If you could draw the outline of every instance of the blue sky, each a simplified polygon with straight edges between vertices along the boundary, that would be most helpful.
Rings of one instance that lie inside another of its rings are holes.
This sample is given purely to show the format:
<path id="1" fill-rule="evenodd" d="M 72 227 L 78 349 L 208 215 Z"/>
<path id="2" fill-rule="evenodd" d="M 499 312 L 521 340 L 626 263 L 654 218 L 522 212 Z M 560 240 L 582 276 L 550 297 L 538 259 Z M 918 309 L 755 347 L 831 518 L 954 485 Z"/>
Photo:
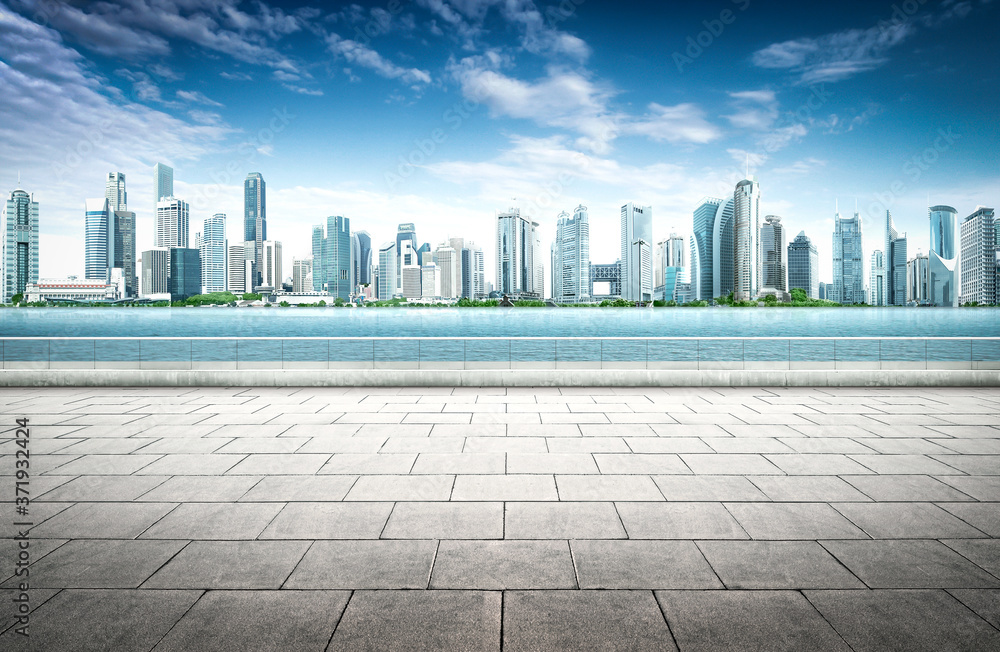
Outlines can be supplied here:
<path id="1" fill-rule="evenodd" d="M 527 0 L 402 0 L 348 5 L 189 0 L 129 0 L 113 3 L 0 0 L 0 138 L 0 187 L 14 189 L 17 175 L 41 203 L 41 275 L 83 274 L 83 199 L 102 195 L 106 171 L 126 172 L 130 208 L 138 213 L 138 250 L 153 245 L 152 165 L 159 160 L 175 167 L 175 194 L 192 203 L 192 234 L 211 213 L 225 212 L 232 240 L 242 232 L 242 178 L 258 170 L 268 182 L 268 235 L 283 242 L 288 271 L 293 257 L 309 254 L 310 226 L 330 215 L 345 215 L 377 243 L 392 239 L 397 222 L 415 222 L 421 243 L 458 235 L 484 246 L 488 281 L 494 276 L 493 212 L 517 205 L 541 223 L 546 252 L 558 213 L 582 203 L 590 207 L 592 260 L 613 263 L 618 251 L 618 208 L 628 200 L 653 205 L 655 239 L 691 230 L 691 212 L 701 197 L 730 194 L 749 160 L 762 189 L 762 214 L 781 214 L 791 237 L 803 229 L 820 248 L 821 278 L 829 281 L 834 205 L 849 213 L 859 202 L 870 250 L 881 246 L 881 218 L 888 207 L 915 249 L 927 250 L 926 202 L 952 204 L 963 218 L 978 206 L 1000 204 L 1000 122 L 997 118 L 998 73 L 992 44 L 1000 21 L 1000 4 L 992 0 L 910 0 L 893 3 L 843 2 L 830 6 L 750 0 L 665 4 L 653 9 L 592 0 L 534 3 Z"/>

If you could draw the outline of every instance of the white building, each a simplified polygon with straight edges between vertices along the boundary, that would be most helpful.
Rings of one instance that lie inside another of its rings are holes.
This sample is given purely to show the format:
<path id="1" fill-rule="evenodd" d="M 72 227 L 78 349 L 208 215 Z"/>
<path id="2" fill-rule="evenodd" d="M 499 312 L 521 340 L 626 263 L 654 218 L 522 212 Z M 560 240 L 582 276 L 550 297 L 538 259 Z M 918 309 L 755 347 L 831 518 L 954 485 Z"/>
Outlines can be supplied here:
<path id="1" fill-rule="evenodd" d="M 755 177 L 738 183 L 734 192 L 733 209 L 733 292 L 735 301 L 747 301 L 756 297 L 759 291 L 760 272 L 759 265 L 759 252 L 757 240 L 760 232 L 760 188 Z"/>
<path id="2" fill-rule="evenodd" d="M 433 254 L 433 262 L 437 265 L 439 278 L 437 283 L 439 294 L 432 295 L 444 298 L 458 298 L 461 294 L 461 274 L 460 255 L 461 247 L 457 250 L 448 243 L 443 243 L 436 248 Z"/>
<path id="3" fill-rule="evenodd" d="M 189 206 L 187 202 L 173 197 L 165 197 L 157 201 L 155 247 L 187 248 L 189 243 Z"/>
<path id="4" fill-rule="evenodd" d="M 442 298 L 441 279 L 440 268 L 432 262 L 424 264 L 420 267 L 421 298 Z"/>
<path id="5" fill-rule="evenodd" d="M 283 277 L 282 272 L 282 246 L 280 241 L 267 240 L 262 242 L 261 279 L 261 286 L 275 290 L 281 290 Z"/>
<path id="6" fill-rule="evenodd" d="M 758 289 L 769 288 L 788 292 L 788 273 L 786 233 L 779 216 L 770 215 L 765 217 L 765 223 L 761 226 L 759 241 L 760 245 L 759 257 L 760 277 L 758 281 Z"/>
<path id="7" fill-rule="evenodd" d="M 50 301 L 56 302 L 61 301 L 113 301 L 121 298 L 119 291 L 124 287 L 124 283 L 111 283 L 97 279 L 80 280 L 76 279 L 41 279 L 37 283 L 28 283 L 24 298 L 27 302 Z"/>
<path id="8" fill-rule="evenodd" d="M 512 208 L 508 211 L 496 214 L 497 250 L 497 291 L 506 295 L 539 298 L 543 297 L 544 270 L 538 224 L 526 216 L 522 216 L 519 208 Z"/>
<path id="9" fill-rule="evenodd" d="M 251 292 L 253 259 L 246 259 L 247 252 L 244 244 L 232 245 L 228 247 L 228 290 L 235 294 L 240 294 Z M 249 253 L 253 256 L 253 247 L 251 247 Z"/>
<path id="10" fill-rule="evenodd" d="M 402 281 L 401 293 L 403 297 L 409 300 L 414 299 L 418 299 L 422 296 L 421 273 L 421 267 L 414 265 L 405 265 L 401 271 L 401 283 Z"/>
<path id="11" fill-rule="evenodd" d="M 571 303 L 586 302 L 590 300 L 590 282 L 589 215 L 586 207 L 579 204 L 571 218 L 566 212 L 560 214 L 557 221 L 556 238 L 552 245 L 551 255 L 552 277 L 551 298 L 560 303 Z"/>
<path id="12" fill-rule="evenodd" d="M 399 290 L 396 285 L 397 274 L 396 269 L 397 258 L 396 245 L 395 241 L 389 241 L 380 247 L 378 255 L 379 257 L 377 279 L 378 279 L 377 290 L 377 296 L 379 300 L 390 300 L 398 294 Z"/>
<path id="13" fill-rule="evenodd" d="M 622 298 L 629 301 L 640 301 L 647 302 L 653 300 L 653 275 L 652 264 L 653 260 L 652 215 L 652 206 L 642 206 L 629 202 L 621 207 L 621 286 Z"/>
<path id="14" fill-rule="evenodd" d="M 993 209 L 980 206 L 976 211 L 964 219 L 961 225 L 961 295 L 963 303 L 993 304 L 996 299 L 997 276 L 996 259 L 996 221 Z"/>
<path id="15" fill-rule="evenodd" d="M 202 290 L 204 293 L 223 292 L 227 290 L 227 252 L 226 229 L 226 214 L 218 213 L 204 220 L 204 229 L 201 235 L 201 241 L 198 245 L 201 259 Z"/>
<path id="16" fill-rule="evenodd" d="M 887 275 L 884 252 L 881 250 L 875 250 L 872 255 L 871 260 L 871 265 L 868 304 L 874 306 L 887 306 Z"/>
<path id="17" fill-rule="evenodd" d="M 313 260 L 311 256 L 303 258 L 293 258 L 293 267 L 292 284 L 294 293 L 310 293 L 314 292 L 312 284 L 312 266 Z"/>

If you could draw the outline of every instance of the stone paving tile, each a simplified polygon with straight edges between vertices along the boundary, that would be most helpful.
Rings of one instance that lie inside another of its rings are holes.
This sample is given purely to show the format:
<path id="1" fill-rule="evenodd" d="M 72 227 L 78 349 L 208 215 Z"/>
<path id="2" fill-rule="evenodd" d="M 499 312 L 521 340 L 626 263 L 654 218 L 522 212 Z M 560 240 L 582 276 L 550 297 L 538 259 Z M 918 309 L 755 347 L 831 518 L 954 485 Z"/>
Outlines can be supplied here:
<path id="1" fill-rule="evenodd" d="M 514 474 L 597 474 L 599 470 L 592 454 L 579 453 L 508 453 L 506 461 L 506 473 Z"/>
<path id="2" fill-rule="evenodd" d="M 1000 455 L 980 455 L 960 454 L 953 455 L 949 454 L 947 455 L 934 455 L 933 458 L 938 461 L 969 475 L 988 476 L 1000 476 Z"/>
<path id="3" fill-rule="evenodd" d="M 505 504 L 504 527 L 504 536 L 508 539 L 623 539 L 627 536 L 618 513 L 613 503 L 585 502 L 509 502 Z"/>
<path id="4" fill-rule="evenodd" d="M 416 460 L 409 472 L 413 474 L 457 474 L 466 475 L 499 474 L 505 474 L 506 456 L 503 452 L 487 453 L 422 453 L 416 456 Z"/>
<path id="5" fill-rule="evenodd" d="M 387 502 L 356 502 L 348 503 L 326 502 L 299 502 L 286 504 L 279 512 L 257 538 L 268 539 L 378 539 L 392 510 L 392 504 Z"/>
<path id="6" fill-rule="evenodd" d="M 456 477 L 451 497 L 455 501 L 554 501 L 560 498 L 552 475 L 461 475 Z"/>
<path id="7" fill-rule="evenodd" d="M 996 577 L 1000 577 L 1000 539 L 957 539 L 955 540 L 942 540 L 943 543 Z"/>
<path id="8" fill-rule="evenodd" d="M 463 502 L 400 502 L 395 505 L 381 535 L 382 539 L 500 539 L 504 537 L 504 504 L 500 502 L 483 503 Z"/>
<path id="9" fill-rule="evenodd" d="M 766 501 L 771 500 L 745 477 L 733 476 L 654 476 L 653 479 L 667 501 Z"/>
<path id="10" fill-rule="evenodd" d="M 869 469 L 843 455 L 829 454 L 771 454 L 763 456 L 788 475 L 826 475 L 859 474 L 872 473 Z"/>
<path id="11" fill-rule="evenodd" d="M 30 648 L 23 645 L 12 629 L 0 638 L 0 648 L 14 650 L 21 649 L 44 650 L 48 652 L 95 652 L 109 650 L 124 652 L 148 652 L 201 596 L 199 591 L 111 590 L 81 590 L 71 589 L 63 591 L 40 606 L 34 613 L 30 623 Z"/>
<path id="12" fill-rule="evenodd" d="M 407 437 L 389 437 L 382 446 L 375 451 L 357 451 L 360 452 L 401 453 L 433 454 L 454 454 L 461 453 L 465 443 L 465 438 L 458 436 L 432 436 L 427 438 Z M 369 438 L 349 438 L 364 441 Z"/>
<path id="13" fill-rule="evenodd" d="M 865 588 L 864 584 L 852 574 L 815 541 L 700 541 L 696 543 L 714 570 L 728 589 Z"/>
<path id="14" fill-rule="evenodd" d="M 53 455 L 41 456 L 32 460 L 32 469 L 36 474 L 54 471 L 58 468 L 58 475 L 129 475 L 161 458 L 159 455 L 125 454 L 127 455 L 87 455 L 74 459 L 70 456 Z"/>
<path id="15" fill-rule="evenodd" d="M 312 453 L 376 453 L 381 451 L 387 438 L 383 437 L 361 437 L 350 435 L 325 435 L 312 438 L 295 451 L 297 454 Z M 389 452 L 412 452 L 410 451 L 385 451 Z M 275 438 L 279 441 L 285 437 Z"/>
<path id="16" fill-rule="evenodd" d="M 774 438 L 766 437 L 752 437 L 732 436 L 728 437 L 705 438 L 701 440 L 710 447 L 710 451 L 683 451 L 688 452 L 745 453 L 794 453 L 793 449 Z"/>
<path id="17" fill-rule="evenodd" d="M 990 626 L 948 593 L 939 590 L 907 591 L 836 591 L 813 590 L 805 592 L 805 596 L 856 652 L 873 652 L 885 650 L 897 650 L 901 652 L 927 652 L 1000 649 L 1000 632 Z"/>
<path id="18" fill-rule="evenodd" d="M 754 540 L 814 540 L 822 538 L 853 539 L 868 537 L 865 533 L 826 503 L 725 503 L 726 507 Z"/>
<path id="19" fill-rule="evenodd" d="M 395 650 L 461 650 L 471 652 L 493 652 L 500 649 L 501 611 L 501 593 L 477 591 L 355 591 L 327 649 L 331 652 L 341 652 Z"/>
<path id="20" fill-rule="evenodd" d="M 755 454 L 681 454 L 680 457 L 693 473 L 701 475 L 765 475 L 769 474 L 784 475 L 782 471 L 763 456 Z"/>
<path id="21" fill-rule="evenodd" d="M 986 535 L 937 506 L 929 503 L 911 502 L 913 503 L 870 503 L 866 504 L 848 503 L 833 504 L 832 506 L 875 539 L 904 539 L 967 538 L 985 537 Z"/>
<path id="22" fill-rule="evenodd" d="M 593 454 L 601 473 L 613 475 L 650 474 L 691 474 L 691 469 L 681 461 L 679 456 L 671 454 L 636 454 L 601 453 Z"/>
<path id="23" fill-rule="evenodd" d="M 973 500 L 969 496 L 937 479 L 923 475 L 878 475 L 856 476 L 848 475 L 841 478 L 876 501 L 916 502 Z"/>
<path id="24" fill-rule="evenodd" d="M 920 540 L 880 540 L 876 541 L 821 541 L 822 545 L 871 588 L 991 588 L 1000 587 L 1000 581 L 938 541 Z"/>
<path id="25" fill-rule="evenodd" d="M 154 503 L 144 504 L 120 502 L 78 502 L 33 529 L 32 536 L 41 537 L 121 539 L 135 538 L 178 506 L 173 503 Z"/>
<path id="26" fill-rule="evenodd" d="M 151 539 L 228 540 L 256 538 L 281 509 L 281 504 L 265 503 L 183 503 L 143 533 L 140 538 Z"/>
<path id="27" fill-rule="evenodd" d="M 939 506 L 981 531 L 992 537 L 1000 538 L 1000 504 L 993 502 L 988 503 L 941 503 Z"/>
<path id="28" fill-rule="evenodd" d="M 801 594 L 793 591 L 657 591 L 655 595 L 670 625 L 673 635 L 681 650 L 693 652 L 727 650 L 737 651 L 758 650 L 798 652 L 804 650 L 850 650 L 841 637 Z"/>
<path id="29" fill-rule="evenodd" d="M 631 449 L 623 438 L 617 437 L 555 437 L 545 439 L 549 453 L 628 453 Z"/>
<path id="30" fill-rule="evenodd" d="M 283 588 L 300 589 L 426 589 L 438 544 L 431 540 L 330 540 L 314 542 L 285 583 Z"/>
<path id="31" fill-rule="evenodd" d="M 30 583 L 33 588 L 136 588 L 159 568 L 181 550 L 187 542 L 181 541 L 109 540 L 86 540 L 81 539 L 67 542 L 30 565 Z M 15 586 L 19 579 L 13 578 L 5 583 L 5 587 Z"/>
<path id="32" fill-rule="evenodd" d="M 56 487 L 37 496 L 31 501 L 80 502 L 98 502 L 102 501 L 117 502 L 134 500 L 167 480 L 165 477 L 118 476 L 79 476 L 60 484 Z M 33 486 L 38 480 L 33 478 L 31 482 Z M 35 491 L 39 491 L 35 486 Z"/>
<path id="33" fill-rule="evenodd" d="M 311 544 L 303 541 L 193 541 L 154 574 L 143 584 L 141 588 L 186 589 L 279 589 Z"/>
<path id="34" fill-rule="evenodd" d="M 657 603 L 650 591 L 509 591 L 504 596 L 503 625 L 503 649 L 514 652 L 532 650 L 582 650 L 586 649 L 656 651 L 677 649 Z"/>
<path id="35" fill-rule="evenodd" d="M 748 535 L 721 503 L 705 502 L 670 502 L 666 503 L 618 502 L 616 506 L 629 539 L 748 539 Z"/>
<path id="36" fill-rule="evenodd" d="M 936 479 L 977 500 L 984 501 L 1000 501 L 1000 476 L 944 476 Z"/>
<path id="37" fill-rule="evenodd" d="M 853 487 L 840 478 L 832 476 L 757 476 L 749 478 L 767 497 L 776 502 L 820 502 L 833 501 L 852 502 L 856 501 L 871 502 L 870 498 Z"/>
<path id="38" fill-rule="evenodd" d="M 929 457 L 921 455 L 879 455 L 851 455 L 850 458 L 878 474 L 909 474 L 932 475 L 963 475 L 963 472 Z"/>
<path id="39" fill-rule="evenodd" d="M 304 474 L 312 475 L 318 472 L 332 456 L 328 454 L 316 454 L 296 453 L 294 454 L 251 454 L 226 472 L 230 475 L 271 475 Z"/>
<path id="40" fill-rule="evenodd" d="M 302 437 L 282 437 L 271 438 L 249 437 L 235 438 L 214 452 L 221 453 L 239 454 L 258 453 L 293 453 L 298 451 L 303 445 L 312 440 Z"/>
<path id="41" fill-rule="evenodd" d="M 541 437 L 479 437 L 471 436 L 466 439 L 466 443 L 463 452 L 468 453 L 547 453 L 545 439 Z"/>
<path id="42" fill-rule="evenodd" d="M 952 589 L 948 592 L 970 609 L 995 628 L 1000 629 L 1000 589 Z"/>
<path id="43" fill-rule="evenodd" d="M 278 475 L 265 477 L 255 484 L 239 500 L 243 502 L 318 502 L 341 501 L 357 481 L 357 477 L 336 475 L 316 476 L 304 476 L 300 475 L 284 476 Z M 245 476 L 251 480 L 254 476 Z M 228 479 L 237 480 L 236 476 Z"/>
<path id="44" fill-rule="evenodd" d="M 720 581 L 700 551 L 692 541 L 577 540 L 570 543 L 581 589 L 701 589 L 722 588 Z"/>
<path id="45" fill-rule="evenodd" d="M 318 474 L 339 474 L 356 475 L 369 474 L 373 475 L 392 474 L 404 474 L 409 472 L 418 457 L 414 454 L 374 453 L 336 453 L 319 469 Z"/>
<path id="46" fill-rule="evenodd" d="M 488 590 L 511 589 L 577 589 L 576 574 L 567 542 L 555 540 L 545 541 L 463 541 L 448 540 L 440 542 L 430 581 L 430 589 L 467 589 Z"/>
<path id="47" fill-rule="evenodd" d="M 179 476 L 171 477 L 151 490 L 133 500 L 145 502 L 235 502 L 261 480 L 259 476 Z M 157 477 L 161 482 L 164 477 Z"/>
<path id="48" fill-rule="evenodd" d="M 222 474 L 233 468 L 247 456 L 239 454 L 169 454 L 134 472 L 138 475 L 187 475 L 191 476 L 198 475 L 213 476 Z"/>
<path id="49" fill-rule="evenodd" d="M 350 490 L 344 500 L 349 501 L 425 501 L 448 500 L 457 479 L 452 475 L 403 476 L 397 475 L 385 475 L 383 476 L 361 476 Z"/>
<path id="50" fill-rule="evenodd" d="M 157 652 L 169 652 L 195 650 L 211 650 L 221 652 L 270 652 L 274 650 L 296 650 L 321 652 L 327 645 L 351 594 L 346 591 L 283 591 L 209 591 L 193 606 L 156 647 Z"/>
<path id="51" fill-rule="evenodd" d="M 558 491 L 558 499 L 564 501 L 664 501 L 663 495 L 649 476 L 613 475 L 557 475 L 555 480 Z"/>

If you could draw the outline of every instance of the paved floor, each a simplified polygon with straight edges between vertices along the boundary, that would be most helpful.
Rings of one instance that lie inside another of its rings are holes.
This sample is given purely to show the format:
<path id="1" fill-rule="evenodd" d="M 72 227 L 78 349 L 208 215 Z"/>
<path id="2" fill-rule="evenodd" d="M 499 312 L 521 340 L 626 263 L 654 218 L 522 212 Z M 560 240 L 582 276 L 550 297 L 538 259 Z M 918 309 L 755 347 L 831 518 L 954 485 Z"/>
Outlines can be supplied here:
<path id="1" fill-rule="evenodd" d="M 204 650 L 506 649 L 737 650 L 1000 650 L 1000 389 L 569 389 L 28 388 L 0 390 L 2 520 L 0 570 L 6 592 L 0 606 L 0 650 Z M 19 520 L 30 520 L 29 640 L 15 633 Z M 15 515 L 16 418 L 30 419 L 29 515 Z"/>

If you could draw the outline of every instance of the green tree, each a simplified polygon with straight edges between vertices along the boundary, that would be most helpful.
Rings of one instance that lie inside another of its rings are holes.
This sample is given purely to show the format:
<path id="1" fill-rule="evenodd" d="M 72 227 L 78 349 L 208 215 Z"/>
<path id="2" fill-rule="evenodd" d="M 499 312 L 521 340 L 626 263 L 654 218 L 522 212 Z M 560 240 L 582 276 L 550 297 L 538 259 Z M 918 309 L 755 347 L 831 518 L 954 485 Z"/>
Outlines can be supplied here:
<path id="1" fill-rule="evenodd" d="M 290 305 L 288 301 L 281 301 L 279 305 L 281 307 L 289 307 Z"/>
<path id="2" fill-rule="evenodd" d="M 340 307 L 344 306 L 344 299 L 341 297 L 337 297 L 334 302 L 335 307 Z"/>

